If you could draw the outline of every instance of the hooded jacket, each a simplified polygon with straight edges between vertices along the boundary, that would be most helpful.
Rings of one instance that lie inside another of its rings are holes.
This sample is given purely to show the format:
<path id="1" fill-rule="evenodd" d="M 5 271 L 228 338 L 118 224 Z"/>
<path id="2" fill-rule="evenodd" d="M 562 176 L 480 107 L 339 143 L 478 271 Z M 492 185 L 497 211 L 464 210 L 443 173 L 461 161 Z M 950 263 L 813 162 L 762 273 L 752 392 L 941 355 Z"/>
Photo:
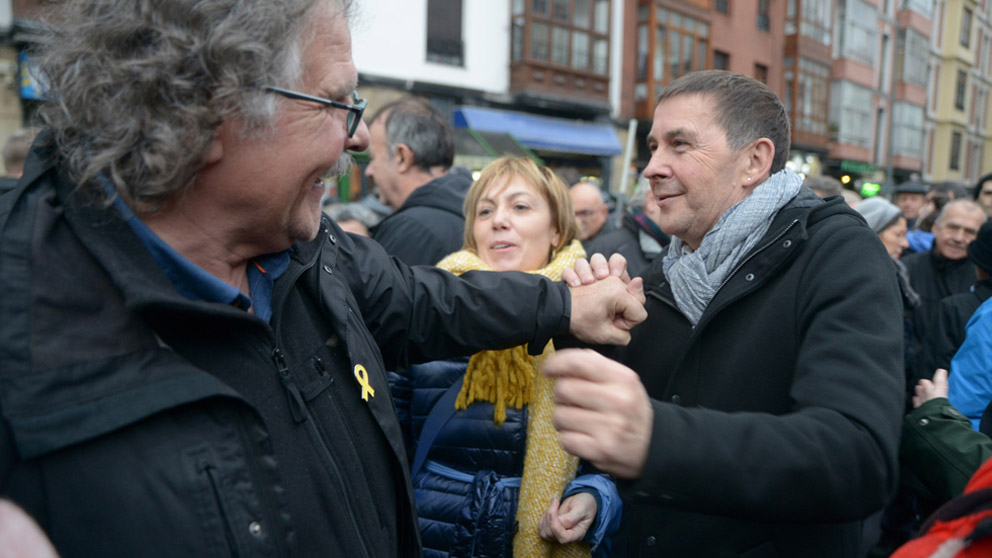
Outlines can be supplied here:
<path id="1" fill-rule="evenodd" d="M 373 241 L 347 236 L 327 218 L 315 240 L 293 245 L 289 268 L 275 281 L 270 322 L 228 305 L 187 299 L 179 294 L 117 211 L 87 199 L 43 151 L 33 153 L 21 187 L 0 199 L 0 421 L 0 494 L 15 501 L 38 521 L 62 556 L 316 556 L 338 551 L 367 558 L 421 555 L 403 440 L 384 369 L 529 341 L 539 346 L 567 329 L 569 302 L 564 286 L 527 274 L 469 273 L 460 278 L 433 268 L 412 269 L 388 257 Z"/>
<path id="2" fill-rule="evenodd" d="M 433 180 L 413 191 L 401 207 L 378 224 L 372 231 L 372 237 L 384 247 L 387 253 L 398 258 L 408 265 L 434 265 L 446 256 L 461 249 L 464 239 L 464 226 L 463 205 L 466 193 L 472 182 L 471 178 L 460 174 L 448 173 Z"/>
<path id="3" fill-rule="evenodd" d="M 631 344 L 619 351 L 620 360 L 638 372 L 653 402 L 653 432 L 642 476 L 620 487 L 626 503 L 623 541 L 629 556 L 783 558 L 861 556 L 873 541 L 863 539 L 862 520 L 883 507 L 896 485 L 897 455 L 903 395 L 902 368 L 902 302 L 891 260 L 878 238 L 840 198 L 824 201 L 804 189 L 777 214 L 765 236 L 728 277 L 694 327 L 678 309 L 659 258 L 645 274 L 648 320 L 633 330 Z"/>

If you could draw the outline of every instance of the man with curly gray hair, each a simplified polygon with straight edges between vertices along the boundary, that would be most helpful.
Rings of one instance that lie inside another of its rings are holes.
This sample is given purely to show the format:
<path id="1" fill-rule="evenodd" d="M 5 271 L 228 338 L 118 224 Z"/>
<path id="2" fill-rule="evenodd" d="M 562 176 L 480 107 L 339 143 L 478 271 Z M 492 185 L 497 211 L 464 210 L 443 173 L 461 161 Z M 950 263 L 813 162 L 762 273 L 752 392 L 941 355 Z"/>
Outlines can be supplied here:
<path id="1" fill-rule="evenodd" d="M 351 53 L 347 0 L 67 0 L 62 5 L 40 60 L 51 87 L 43 114 L 47 127 L 33 146 L 21 183 L 0 201 L 0 497 L 13 501 L 37 522 L 61 554 L 68 556 L 315 556 L 338 554 L 368 558 L 419 556 L 420 546 L 402 434 L 389 393 L 385 369 L 528 342 L 539 351 L 553 335 L 570 332 L 591 342 L 624 342 L 630 326 L 643 319 L 642 294 L 613 277 L 590 287 L 570 288 L 533 275 L 484 273 L 456 277 L 441 270 L 411 268 L 392 259 L 373 241 L 346 234 L 320 211 L 324 179 L 347 169 L 346 150 L 365 150 L 369 141 Z"/>

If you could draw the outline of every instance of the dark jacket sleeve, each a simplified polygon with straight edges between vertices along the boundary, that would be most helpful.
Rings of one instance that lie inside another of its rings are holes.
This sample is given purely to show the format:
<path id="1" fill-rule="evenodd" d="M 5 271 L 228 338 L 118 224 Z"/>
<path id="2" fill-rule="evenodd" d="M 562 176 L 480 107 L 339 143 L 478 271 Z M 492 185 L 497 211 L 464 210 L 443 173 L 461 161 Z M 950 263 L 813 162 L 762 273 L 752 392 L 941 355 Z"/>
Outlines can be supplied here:
<path id="1" fill-rule="evenodd" d="M 426 266 L 407 266 L 395 257 L 389 257 L 380 245 L 367 238 L 342 235 L 335 259 L 335 272 L 343 274 L 366 323 L 382 353 L 386 369 L 404 369 L 410 364 L 469 355 L 484 349 L 501 349 L 528 343 L 531 354 L 539 354 L 551 337 L 568 332 L 571 300 L 567 285 L 532 274 L 513 272 L 468 272 L 459 277 L 438 268 Z"/>
<path id="2" fill-rule="evenodd" d="M 937 398 L 926 402 L 905 417 L 900 452 L 901 462 L 941 501 L 947 501 L 961 494 L 970 478 L 986 460 L 992 456 L 992 441 L 985 435 L 972 429 L 970 421 L 950 404 L 946 398 Z"/>
<path id="3" fill-rule="evenodd" d="M 667 402 L 653 400 L 654 420 L 649 454 L 642 477 L 626 487 L 629 494 L 704 513 L 727 515 L 757 521 L 848 521 L 862 518 L 884 506 L 896 485 L 898 467 L 897 452 L 903 404 L 902 307 L 894 269 L 880 242 L 864 226 L 848 226 L 825 231 L 793 262 L 788 274 L 799 273 L 793 296 L 776 296 L 778 304 L 793 308 L 794 318 L 770 328 L 795 327 L 796 346 L 782 349 L 795 352 L 788 394 L 789 406 L 774 412 L 726 412 L 703 408 L 688 408 Z M 725 363 L 753 376 L 755 389 L 776 389 L 762 383 L 763 368 L 772 357 L 750 354 L 724 359 Z M 763 335 L 775 335 L 762 323 L 740 323 L 741 328 L 765 328 Z"/>

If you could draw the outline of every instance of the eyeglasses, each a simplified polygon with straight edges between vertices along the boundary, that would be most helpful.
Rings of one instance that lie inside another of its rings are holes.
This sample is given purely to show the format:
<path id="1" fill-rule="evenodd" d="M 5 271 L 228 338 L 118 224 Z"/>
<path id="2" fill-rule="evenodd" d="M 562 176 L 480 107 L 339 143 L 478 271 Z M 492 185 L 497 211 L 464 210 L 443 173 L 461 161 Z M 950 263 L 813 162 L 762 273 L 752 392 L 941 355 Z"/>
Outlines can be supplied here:
<path id="1" fill-rule="evenodd" d="M 349 138 L 353 137 L 360 123 L 368 101 L 359 97 L 357 91 L 352 93 L 354 101 L 352 105 L 277 87 L 271 86 L 266 86 L 265 90 L 278 94 L 287 98 L 308 101 L 320 104 L 325 106 L 332 107 L 349 111 L 347 118 L 347 130 Z"/>

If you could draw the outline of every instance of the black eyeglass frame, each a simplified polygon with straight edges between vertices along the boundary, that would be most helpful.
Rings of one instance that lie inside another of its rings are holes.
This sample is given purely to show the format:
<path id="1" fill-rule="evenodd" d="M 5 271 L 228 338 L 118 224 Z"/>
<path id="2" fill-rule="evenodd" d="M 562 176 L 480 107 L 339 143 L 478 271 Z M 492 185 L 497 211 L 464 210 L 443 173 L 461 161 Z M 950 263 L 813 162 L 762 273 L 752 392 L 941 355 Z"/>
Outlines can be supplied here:
<path id="1" fill-rule="evenodd" d="M 355 103 L 351 105 L 344 103 L 324 98 L 306 94 L 274 86 L 265 86 L 265 90 L 278 94 L 287 98 L 306 101 L 314 102 L 319 104 L 349 111 L 348 117 L 346 123 L 349 138 L 353 137 L 359 126 L 365 109 L 368 103 L 367 99 L 360 98 L 356 90 L 352 92 Z"/>

